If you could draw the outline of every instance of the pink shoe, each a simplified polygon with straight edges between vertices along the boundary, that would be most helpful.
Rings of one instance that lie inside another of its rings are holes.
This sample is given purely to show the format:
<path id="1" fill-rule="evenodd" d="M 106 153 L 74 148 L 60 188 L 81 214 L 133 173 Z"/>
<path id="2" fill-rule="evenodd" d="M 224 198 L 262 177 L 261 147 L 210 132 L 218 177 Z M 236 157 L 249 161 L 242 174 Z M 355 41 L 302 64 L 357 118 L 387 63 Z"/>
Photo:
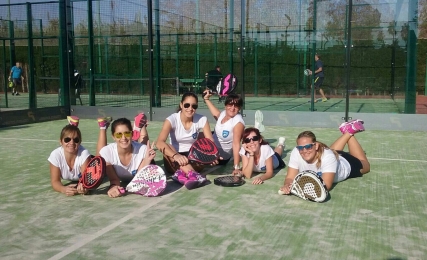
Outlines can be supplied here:
<path id="1" fill-rule="evenodd" d="M 111 118 L 113 117 L 102 117 L 97 119 L 99 127 L 101 128 L 99 129 L 107 129 L 111 123 L 113 119 Z"/>
<path id="2" fill-rule="evenodd" d="M 171 178 L 176 182 L 180 183 L 180 184 L 184 185 L 185 183 L 188 179 L 185 175 L 185 174 L 182 170 L 178 169 Z"/>
<path id="3" fill-rule="evenodd" d="M 342 123 L 339 127 L 339 129 L 342 133 L 342 134 L 346 133 L 348 128 L 352 126 L 355 122 L 361 122 L 359 123 L 364 124 L 364 121 L 359 119 L 355 119 L 357 120 L 350 120 L 352 121 Z"/>
<path id="4" fill-rule="evenodd" d="M 70 125 L 72 125 L 78 127 L 79 121 L 79 117 L 75 116 L 67 116 L 67 119 Z"/>
<path id="5" fill-rule="evenodd" d="M 140 136 L 140 132 L 141 128 L 147 125 L 147 121 L 148 121 L 146 116 L 143 111 L 141 113 L 137 115 L 134 119 L 133 134 L 132 138 L 135 142 L 136 141 L 138 140 Z"/>
<path id="6" fill-rule="evenodd" d="M 187 176 L 188 180 L 184 184 L 186 188 L 190 190 L 193 189 L 198 188 L 203 186 L 207 180 L 206 178 L 201 175 L 201 174 L 194 171 L 190 171 Z"/>
<path id="7" fill-rule="evenodd" d="M 357 120 L 354 120 L 341 124 L 339 128 L 340 130 L 343 134 L 347 132 L 348 133 L 351 135 L 353 135 L 356 133 L 365 131 L 364 124 L 363 126 L 364 121 L 359 119 L 355 119 Z"/>

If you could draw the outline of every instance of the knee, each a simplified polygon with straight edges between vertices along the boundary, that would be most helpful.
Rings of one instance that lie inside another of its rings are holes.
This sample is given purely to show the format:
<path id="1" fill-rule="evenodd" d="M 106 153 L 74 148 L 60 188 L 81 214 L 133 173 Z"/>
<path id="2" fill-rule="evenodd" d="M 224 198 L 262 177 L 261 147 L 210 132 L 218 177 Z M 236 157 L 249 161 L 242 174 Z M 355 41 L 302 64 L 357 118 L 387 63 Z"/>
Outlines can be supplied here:
<path id="1" fill-rule="evenodd" d="M 362 164 L 363 168 L 361 169 L 361 173 L 364 174 L 366 174 L 370 172 L 370 163 L 367 161 L 362 161 Z"/>

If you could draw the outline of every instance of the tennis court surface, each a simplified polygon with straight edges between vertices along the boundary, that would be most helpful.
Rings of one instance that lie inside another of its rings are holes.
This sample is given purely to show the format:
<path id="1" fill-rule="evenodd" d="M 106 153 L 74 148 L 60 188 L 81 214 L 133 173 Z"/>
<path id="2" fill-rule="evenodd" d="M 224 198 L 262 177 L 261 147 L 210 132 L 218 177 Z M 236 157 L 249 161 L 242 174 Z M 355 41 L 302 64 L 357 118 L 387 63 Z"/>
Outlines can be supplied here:
<path id="1" fill-rule="evenodd" d="M 426 173 L 427 169 L 427 132 L 369 130 L 369 125 L 365 124 L 367 131 L 356 135 L 371 162 L 371 172 L 362 178 L 348 180 L 336 185 L 331 192 L 331 200 L 321 204 L 304 201 L 294 196 L 280 196 L 277 192 L 284 180 L 287 167 L 278 172 L 275 177 L 258 186 L 252 185 L 249 181 L 243 186 L 232 188 L 214 186 L 213 179 L 218 175 L 231 173 L 232 165 L 212 168 L 205 170 L 212 183 L 204 187 L 190 191 L 179 185 L 170 182 L 164 196 L 149 198 L 133 194 L 114 199 L 106 196 L 106 182 L 92 195 L 68 197 L 53 191 L 50 185 L 49 167 L 47 159 L 51 151 L 59 145 L 59 132 L 68 121 L 63 120 L 4 128 L 0 128 L 0 171 L 3 186 L 0 190 L 0 259 L 281 259 L 425 259 L 427 255 L 427 211 L 426 207 L 427 189 Z M 279 127 L 268 127 L 263 135 L 274 147 L 279 136 L 286 136 L 285 162 L 289 161 L 290 150 L 295 146 L 295 137 L 306 128 Z M 82 118 L 79 126 L 83 135 L 83 146 L 95 153 L 98 130 L 96 121 Z M 320 141 L 330 144 L 341 134 L 337 129 L 321 128 L 311 128 Z M 150 122 L 148 129 L 151 140 L 155 140 L 163 122 Z M 162 166 L 161 153 L 157 152 L 156 161 Z"/>

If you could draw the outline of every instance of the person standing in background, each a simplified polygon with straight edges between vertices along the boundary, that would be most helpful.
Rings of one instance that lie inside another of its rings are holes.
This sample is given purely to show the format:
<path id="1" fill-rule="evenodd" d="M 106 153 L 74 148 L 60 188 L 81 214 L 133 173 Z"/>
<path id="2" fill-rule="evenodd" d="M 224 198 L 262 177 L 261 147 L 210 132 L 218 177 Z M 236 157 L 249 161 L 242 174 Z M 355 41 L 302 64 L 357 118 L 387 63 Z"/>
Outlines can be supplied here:
<path id="1" fill-rule="evenodd" d="M 22 87 L 22 79 L 24 78 L 22 75 L 22 66 L 20 62 L 16 62 L 16 65 L 12 67 L 10 73 L 9 77 L 9 81 L 12 81 L 13 83 L 12 95 L 19 95 L 18 90 L 18 85 Z"/>

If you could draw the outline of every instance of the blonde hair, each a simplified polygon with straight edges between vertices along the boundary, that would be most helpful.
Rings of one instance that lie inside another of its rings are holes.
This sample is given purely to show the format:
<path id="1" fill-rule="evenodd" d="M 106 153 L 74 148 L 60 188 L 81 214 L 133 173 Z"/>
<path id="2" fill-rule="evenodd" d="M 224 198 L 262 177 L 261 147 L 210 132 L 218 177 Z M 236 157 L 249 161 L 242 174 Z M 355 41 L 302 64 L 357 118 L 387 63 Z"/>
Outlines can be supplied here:
<path id="1" fill-rule="evenodd" d="M 297 142 L 300 138 L 310 138 L 312 142 L 313 143 L 317 143 L 318 145 L 318 149 L 315 158 L 317 160 L 316 167 L 319 168 L 320 168 L 321 164 L 321 158 L 323 154 L 325 149 L 329 149 L 332 150 L 338 160 L 339 155 L 338 154 L 335 150 L 331 149 L 325 144 L 316 140 L 316 137 L 313 132 L 309 131 L 304 131 L 299 134 L 297 138 Z"/>

